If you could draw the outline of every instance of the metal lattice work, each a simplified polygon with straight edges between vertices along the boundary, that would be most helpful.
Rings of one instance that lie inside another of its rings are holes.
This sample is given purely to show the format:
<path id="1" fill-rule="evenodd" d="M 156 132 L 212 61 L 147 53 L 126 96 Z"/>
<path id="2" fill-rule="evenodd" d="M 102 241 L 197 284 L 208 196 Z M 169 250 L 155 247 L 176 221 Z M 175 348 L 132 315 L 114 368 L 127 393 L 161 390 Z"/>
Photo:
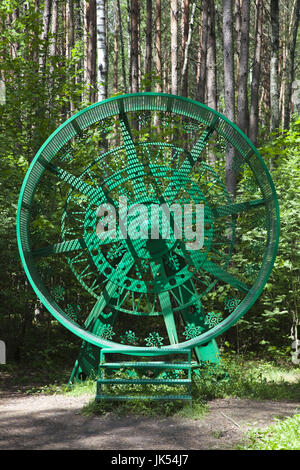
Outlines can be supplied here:
<path id="1" fill-rule="evenodd" d="M 20 194 L 17 221 L 18 244 L 25 271 L 37 295 L 49 312 L 67 328 L 92 346 L 114 348 L 139 354 L 139 349 L 195 348 L 198 352 L 236 322 L 253 305 L 267 282 L 276 256 L 279 232 L 279 211 L 274 187 L 267 169 L 256 149 L 241 131 L 220 114 L 195 101 L 165 94 L 143 93 L 115 97 L 93 105 L 75 115 L 58 128 L 41 147 L 27 172 Z M 198 249 L 192 248 L 184 232 L 178 237 L 176 221 L 165 225 L 163 214 L 149 222 L 144 213 L 132 212 L 130 220 L 136 231 L 123 236 L 124 217 L 119 216 L 125 202 L 132 209 L 138 205 L 146 209 L 155 206 L 191 208 L 190 225 L 195 225 L 194 206 L 202 207 L 202 242 Z M 228 145 L 236 149 L 232 169 L 237 179 L 237 192 L 234 203 L 225 186 L 225 151 Z M 118 215 L 115 227 L 107 223 L 105 236 L 99 237 L 99 225 L 105 216 L 98 210 L 108 203 Z M 148 235 L 152 228 L 158 236 L 154 238 Z M 118 236 L 111 236 L 118 227 Z"/>

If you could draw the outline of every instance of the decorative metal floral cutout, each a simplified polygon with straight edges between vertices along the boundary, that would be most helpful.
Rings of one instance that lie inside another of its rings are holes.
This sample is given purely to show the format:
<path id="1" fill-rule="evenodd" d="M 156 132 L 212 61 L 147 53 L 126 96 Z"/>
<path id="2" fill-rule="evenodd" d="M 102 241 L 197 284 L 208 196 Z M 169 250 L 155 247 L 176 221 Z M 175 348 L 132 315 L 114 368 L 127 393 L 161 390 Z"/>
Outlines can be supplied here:
<path id="1" fill-rule="evenodd" d="M 205 320 L 205 324 L 210 328 L 212 328 L 218 324 L 222 321 L 222 315 L 221 313 L 209 312 Z"/>
<path id="2" fill-rule="evenodd" d="M 185 330 L 183 334 L 186 338 L 188 340 L 196 337 L 201 333 L 202 329 L 200 326 L 197 326 L 193 323 L 187 323 L 186 327 L 185 325 Z"/>
<path id="3" fill-rule="evenodd" d="M 111 340 L 112 338 L 115 334 L 113 331 L 113 329 L 112 325 L 107 324 L 103 326 L 101 330 L 100 335 L 101 338 Z"/>
<path id="4" fill-rule="evenodd" d="M 155 332 L 151 332 L 147 338 L 145 338 L 146 346 L 149 347 L 159 347 L 163 345 L 163 340 L 164 338 L 159 336 L 159 333 Z"/>
<path id="5" fill-rule="evenodd" d="M 225 303 L 225 310 L 228 310 L 230 314 L 236 307 L 237 307 L 240 302 L 240 299 L 235 298 L 231 297 L 227 297 L 225 300 L 224 305 Z"/>
<path id="6" fill-rule="evenodd" d="M 75 306 L 68 304 L 66 308 L 65 307 L 65 311 L 70 318 L 75 321 L 78 321 L 80 317 L 80 313 L 81 309 L 79 305 Z"/>
<path id="7" fill-rule="evenodd" d="M 61 286 L 57 286 L 53 288 L 52 293 L 53 296 L 56 302 L 58 302 L 60 300 L 64 300 L 65 293 L 65 289 Z"/>
<path id="8" fill-rule="evenodd" d="M 139 338 L 136 335 L 132 330 L 127 330 L 124 335 L 121 336 L 121 343 L 124 344 L 137 345 L 138 343 Z"/>

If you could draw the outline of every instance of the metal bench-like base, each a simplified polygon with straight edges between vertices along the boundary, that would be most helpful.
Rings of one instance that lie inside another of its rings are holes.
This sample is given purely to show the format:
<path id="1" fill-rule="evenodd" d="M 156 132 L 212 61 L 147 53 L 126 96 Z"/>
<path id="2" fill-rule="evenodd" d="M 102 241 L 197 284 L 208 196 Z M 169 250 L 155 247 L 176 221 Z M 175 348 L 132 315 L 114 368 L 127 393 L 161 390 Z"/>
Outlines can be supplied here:
<path id="1" fill-rule="evenodd" d="M 173 362 L 157 361 L 132 361 L 110 362 L 105 362 L 105 355 L 115 353 L 124 354 L 124 350 L 120 350 L 102 349 L 101 352 L 97 383 L 96 401 L 107 400 L 121 401 L 130 400 L 185 400 L 192 401 L 191 388 L 192 381 L 191 378 L 192 367 L 190 350 L 170 349 L 166 352 L 156 351 L 152 351 L 152 356 L 178 354 L 186 356 L 186 360 Z M 109 386 L 115 385 L 126 385 L 133 386 L 138 385 L 151 386 L 155 385 L 160 386 L 184 386 L 186 393 L 172 394 L 163 394 L 159 393 L 155 394 L 151 393 L 140 393 L 136 390 L 132 393 L 117 394 L 107 390 Z M 128 374 L 130 378 L 107 378 L 104 371 L 113 370 L 122 370 Z M 136 369 L 151 370 L 151 374 L 160 373 L 160 377 L 137 378 Z M 161 375 L 167 371 L 180 372 L 184 371 L 187 376 L 184 378 L 166 378 Z M 145 349 L 145 354 L 149 355 L 149 349 Z"/>

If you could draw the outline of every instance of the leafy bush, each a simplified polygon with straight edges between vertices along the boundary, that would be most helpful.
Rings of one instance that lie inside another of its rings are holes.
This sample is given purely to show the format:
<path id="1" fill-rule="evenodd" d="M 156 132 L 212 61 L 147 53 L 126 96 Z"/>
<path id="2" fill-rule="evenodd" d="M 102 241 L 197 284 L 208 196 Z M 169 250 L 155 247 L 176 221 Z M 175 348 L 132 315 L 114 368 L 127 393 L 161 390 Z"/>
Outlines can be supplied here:
<path id="1" fill-rule="evenodd" d="M 289 131 L 284 132 L 260 148 L 260 152 L 270 171 L 276 189 L 280 211 L 280 238 L 278 252 L 272 272 L 262 294 L 247 314 L 240 320 L 236 329 L 230 330 L 225 337 L 235 348 L 242 344 L 241 351 L 260 351 L 271 357 L 285 356 L 291 352 L 291 329 L 295 329 L 299 319 L 300 302 L 298 293 L 300 289 L 300 256 L 298 239 L 299 235 L 300 215 L 300 117 L 292 125 Z M 257 241 L 257 234 L 248 230 L 246 217 L 241 219 L 242 229 L 245 245 L 248 249 L 248 253 L 244 251 L 249 261 L 254 258 L 252 248 Z M 245 266 L 245 258 L 239 259 L 236 254 L 235 261 L 239 266 Z"/>

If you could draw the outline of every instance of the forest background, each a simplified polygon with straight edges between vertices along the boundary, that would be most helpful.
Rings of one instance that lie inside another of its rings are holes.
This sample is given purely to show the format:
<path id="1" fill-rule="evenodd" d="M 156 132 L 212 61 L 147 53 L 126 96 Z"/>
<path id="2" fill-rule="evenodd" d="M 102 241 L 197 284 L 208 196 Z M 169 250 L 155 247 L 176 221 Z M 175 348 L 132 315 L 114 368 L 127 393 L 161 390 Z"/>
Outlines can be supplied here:
<path id="1" fill-rule="evenodd" d="M 6 341 L 9 361 L 50 361 L 52 357 L 64 359 L 68 347 L 72 358 L 76 356 L 79 342 L 50 316 L 39 302 L 27 280 L 19 258 L 16 237 L 16 213 L 18 197 L 24 176 L 36 152 L 49 135 L 70 116 L 92 103 L 118 94 L 151 91 L 170 93 L 195 99 L 220 112 L 236 123 L 258 148 L 270 171 L 278 194 L 281 218 L 281 234 L 278 254 L 272 274 L 260 298 L 242 320 L 219 339 L 219 344 L 224 350 L 291 358 L 299 326 L 300 284 L 298 235 L 300 218 L 300 43 L 299 32 L 300 0 L 143 0 L 2 0 L 0 4 L 0 146 L 1 150 L 0 277 L 1 294 L 0 315 L 0 339 Z M 45 218 L 40 217 L 35 228 L 42 231 Z M 228 189 L 234 194 L 234 182 L 227 180 Z"/>

